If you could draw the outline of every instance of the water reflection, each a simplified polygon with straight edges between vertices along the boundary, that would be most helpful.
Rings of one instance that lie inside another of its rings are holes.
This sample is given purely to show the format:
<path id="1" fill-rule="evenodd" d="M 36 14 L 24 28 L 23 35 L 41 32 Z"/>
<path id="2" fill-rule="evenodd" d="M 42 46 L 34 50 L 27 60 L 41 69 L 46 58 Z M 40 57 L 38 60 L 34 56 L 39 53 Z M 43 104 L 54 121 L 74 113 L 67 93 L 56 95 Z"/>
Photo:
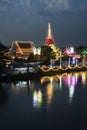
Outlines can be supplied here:
<path id="1" fill-rule="evenodd" d="M 66 76 L 64 76 L 65 85 L 69 88 L 69 102 L 73 102 L 72 101 L 74 95 L 75 89 L 76 84 L 77 86 L 78 81 L 78 77 L 77 73 L 73 73 L 75 74 L 66 74 Z"/>
<path id="2" fill-rule="evenodd" d="M 51 105 L 53 96 L 53 86 L 51 82 L 51 84 L 49 83 L 46 88 L 47 100 L 47 106 L 49 107 Z"/>
<path id="3" fill-rule="evenodd" d="M 87 75 L 86 73 L 82 72 L 82 83 L 84 87 L 86 85 Z"/>
<path id="4" fill-rule="evenodd" d="M 79 81 L 81 81 L 82 85 L 85 86 L 87 85 L 87 72 L 80 72 L 78 73 L 65 73 L 61 75 L 49 76 L 45 76 L 40 79 L 40 81 L 38 80 L 39 81 L 33 80 L 34 81 L 27 80 L 29 81 L 21 81 L 13 83 L 12 83 L 11 87 L 13 92 L 17 94 L 19 94 L 19 93 L 24 91 L 24 90 L 28 91 L 29 95 L 32 95 L 32 103 L 33 109 L 41 109 L 44 105 L 45 103 L 46 109 L 51 108 L 52 105 L 55 100 L 57 100 L 56 96 L 55 96 L 58 90 L 58 92 L 57 96 L 59 93 L 63 94 L 63 89 L 64 91 L 64 92 L 68 93 L 67 95 L 69 103 L 73 103 L 73 99 L 75 94 L 75 90 L 78 85 Z M 35 84 L 38 83 L 37 85 Z"/>
<path id="5" fill-rule="evenodd" d="M 12 82 L 11 87 L 13 92 L 17 94 L 18 94 L 23 91 L 25 90 L 23 89 L 27 89 L 28 93 L 32 90 L 34 89 L 34 82 L 32 82 L 29 80 L 27 81 L 22 81 Z"/>
<path id="6" fill-rule="evenodd" d="M 59 80 L 59 87 L 61 91 L 62 89 L 62 77 L 60 75 Z"/>
<path id="7" fill-rule="evenodd" d="M 37 91 L 35 90 L 33 93 L 33 106 L 36 110 L 37 109 L 41 108 L 42 104 L 42 93 L 40 89 Z"/>
<path id="8" fill-rule="evenodd" d="M 56 88 L 56 85 L 59 89 L 57 90 L 63 90 L 63 88 L 67 87 L 68 89 L 68 98 L 70 103 L 74 102 L 73 101 L 73 98 L 75 93 L 75 89 L 78 84 L 80 77 L 82 79 L 81 82 L 82 80 L 82 85 L 85 86 L 86 86 L 87 82 L 87 72 L 81 72 L 77 73 L 68 73 L 70 74 L 66 73 L 65 73 L 61 75 L 57 75 L 52 77 L 46 76 L 41 78 L 41 83 L 42 85 L 47 83 L 46 87 L 47 89 L 47 96 L 48 94 L 47 98 L 47 102 L 48 100 L 47 105 L 48 105 L 52 104 L 53 92 L 54 88 Z M 55 82 L 55 86 L 54 84 Z"/>
<path id="9" fill-rule="evenodd" d="M 0 82 L 0 106 L 5 105 L 8 101 L 9 97 L 8 90 L 8 84 L 7 86 L 3 86 L 5 85 Z"/>

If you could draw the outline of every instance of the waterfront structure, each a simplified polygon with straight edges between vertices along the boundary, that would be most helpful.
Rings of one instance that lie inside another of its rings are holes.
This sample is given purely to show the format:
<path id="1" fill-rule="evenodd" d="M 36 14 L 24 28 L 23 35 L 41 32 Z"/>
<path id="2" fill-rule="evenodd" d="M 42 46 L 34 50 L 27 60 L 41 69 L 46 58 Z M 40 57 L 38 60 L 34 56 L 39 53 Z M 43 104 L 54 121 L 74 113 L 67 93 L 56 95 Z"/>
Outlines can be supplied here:
<path id="1" fill-rule="evenodd" d="M 19 58 L 27 59 L 29 56 L 31 52 L 32 54 L 34 47 L 35 47 L 33 42 L 29 41 L 13 41 L 10 49 L 9 52 L 15 52 L 15 55 Z"/>
<path id="2" fill-rule="evenodd" d="M 22 62 L 18 62 L 18 63 L 13 64 L 13 68 L 14 74 L 21 74 L 19 73 L 23 74 L 27 74 L 29 71 L 31 73 L 35 71 L 35 69 L 33 65 L 30 65 Z"/>

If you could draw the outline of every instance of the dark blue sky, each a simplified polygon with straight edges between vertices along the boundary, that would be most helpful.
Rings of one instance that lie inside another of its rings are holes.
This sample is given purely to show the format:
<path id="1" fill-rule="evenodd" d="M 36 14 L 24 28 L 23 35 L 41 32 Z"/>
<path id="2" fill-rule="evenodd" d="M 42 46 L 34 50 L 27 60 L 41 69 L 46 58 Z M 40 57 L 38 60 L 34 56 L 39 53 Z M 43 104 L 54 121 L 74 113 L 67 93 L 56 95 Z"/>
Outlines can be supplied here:
<path id="1" fill-rule="evenodd" d="M 82 45 L 87 45 L 87 0 L 0 0 L 0 41 L 2 41 L 5 45 L 10 46 L 12 41 L 17 40 L 24 40 L 33 41 L 37 47 L 39 45 L 44 45 L 46 35 L 47 31 L 48 21 L 50 20 L 52 28 L 53 35 L 55 42 L 56 45 L 60 47 L 63 46 L 68 46 L 77 45 L 75 46 Z"/>

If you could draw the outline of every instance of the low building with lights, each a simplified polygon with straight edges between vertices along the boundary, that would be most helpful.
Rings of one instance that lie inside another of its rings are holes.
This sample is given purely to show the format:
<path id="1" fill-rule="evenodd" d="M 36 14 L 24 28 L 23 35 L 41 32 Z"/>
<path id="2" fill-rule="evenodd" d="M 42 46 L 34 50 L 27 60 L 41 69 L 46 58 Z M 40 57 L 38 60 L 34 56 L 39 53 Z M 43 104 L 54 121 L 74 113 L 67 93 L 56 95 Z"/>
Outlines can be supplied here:
<path id="1" fill-rule="evenodd" d="M 15 56 L 19 58 L 27 59 L 29 57 L 30 53 L 32 53 L 34 49 L 34 47 L 35 47 L 33 42 L 29 41 L 13 41 L 11 47 L 9 51 L 11 53 L 15 53 Z"/>

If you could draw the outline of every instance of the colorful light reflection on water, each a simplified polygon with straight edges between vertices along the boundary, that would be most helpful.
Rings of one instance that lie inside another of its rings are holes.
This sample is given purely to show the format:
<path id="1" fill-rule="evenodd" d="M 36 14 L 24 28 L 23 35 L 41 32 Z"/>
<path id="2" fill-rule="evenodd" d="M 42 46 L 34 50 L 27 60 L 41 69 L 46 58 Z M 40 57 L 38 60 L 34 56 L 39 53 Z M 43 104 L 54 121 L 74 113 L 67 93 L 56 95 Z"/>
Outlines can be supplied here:
<path id="1" fill-rule="evenodd" d="M 41 108 L 42 102 L 42 94 L 41 90 L 36 91 L 36 89 L 33 93 L 33 107 L 36 108 Z"/>
<path id="2" fill-rule="evenodd" d="M 61 75 L 49 76 L 45 76 L 41 78 L 38 80 L 16 81 L 11 83 L 1 83 L 0 86 L 0 115 L 1 119 L 0 124 L 0 130 L 5 130 L 7 129 L 12 130 L 17 128 L 21 130 L 28 129 L 39 129 L 37 128 L 44 129 L 42 128 L 47 129 L 53 128 L 54 130 L 57 126 L 57 129 L 61 130 L 61 125 L 65 130 L 69 125 L 69 130 L 73 127 L 74 129 L 79 126 L 79 129 L 82 125 L 82 130 L 84 129 L 83 127 L 87 126 L 87 72 L 81 72 L 77 73 L 65 73 Z"/>
<path id="3" fill-rule="evenodd" d="M 53 97 L 55 96 L 55 92 L 63 91 L 65 89 L 67 92 L 68 90 L 68 99 L 69 103 L 72 103 L 73 102 L 73 98 L 75 93 L 75 90 L 78 85 L 79 79 L 81 80 L 82 86 L 84 86 L 84 88 L 87 84 L 87 72 L 81 72 L 77 73 L 65 73 L 61 75 L 49 76 L 45 76 L 41 78 L 39 82 L 40 82 L 36 87 L 36 82 L 34 81 L 31 82 L 30 80 L 28 81 L 21 81 L 20 83 L 20 81 L 14 84 L 13 82 L 12 85 L 12 90 L 16 93 L 21 92 L 23 88 L 27 88 L 28 91 L 32 93 L 32 103 L 33 109 L 37 109 L 35 110 L 41 109 L 44 101 L 44 99 L 47 106 L 47 108 L 51 107 L 53 102 Z M 43 92 L 43 90 L 44 88 L 45 92 Z"/>

